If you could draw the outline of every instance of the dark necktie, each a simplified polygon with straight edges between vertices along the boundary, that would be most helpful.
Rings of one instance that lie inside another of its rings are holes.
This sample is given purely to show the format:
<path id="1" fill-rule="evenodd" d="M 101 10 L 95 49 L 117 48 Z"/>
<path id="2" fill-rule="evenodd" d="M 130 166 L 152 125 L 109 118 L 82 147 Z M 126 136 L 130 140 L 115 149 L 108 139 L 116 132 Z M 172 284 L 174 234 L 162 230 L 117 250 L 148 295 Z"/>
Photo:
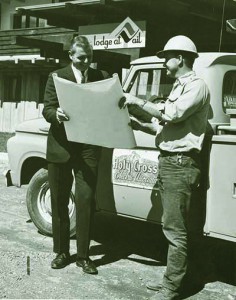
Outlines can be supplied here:
<path id="1" fill-rule="evenodd" d="M 81 71 L 81 83 L 85 83 L 86 80 L 85 75 L 85 71 Z"/>

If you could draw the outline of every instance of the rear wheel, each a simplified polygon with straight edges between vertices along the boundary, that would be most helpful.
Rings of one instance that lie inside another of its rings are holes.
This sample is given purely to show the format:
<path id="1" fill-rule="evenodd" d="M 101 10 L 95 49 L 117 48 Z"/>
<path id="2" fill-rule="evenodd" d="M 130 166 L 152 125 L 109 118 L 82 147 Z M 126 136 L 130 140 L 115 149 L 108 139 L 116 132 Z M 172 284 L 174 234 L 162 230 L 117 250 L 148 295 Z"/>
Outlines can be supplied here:
<path id="1" fill-rule="evenodd" d="M 41 233 L 52 237 L 52 222 L 51 201 L 51 197 L 49 188 L 48 177 L 48 171 L 44 169 L 40 169 L 40 170 L 36 172 L 30 181 L 29 184 L 26 197 L 27 209 L 32 221 Z M 75 208 L 74 195 L 71 191 L 70 198 L 69 206 L 70 228 L 70 237 L 75 235 L 76 226 L 75 213 Z"/>

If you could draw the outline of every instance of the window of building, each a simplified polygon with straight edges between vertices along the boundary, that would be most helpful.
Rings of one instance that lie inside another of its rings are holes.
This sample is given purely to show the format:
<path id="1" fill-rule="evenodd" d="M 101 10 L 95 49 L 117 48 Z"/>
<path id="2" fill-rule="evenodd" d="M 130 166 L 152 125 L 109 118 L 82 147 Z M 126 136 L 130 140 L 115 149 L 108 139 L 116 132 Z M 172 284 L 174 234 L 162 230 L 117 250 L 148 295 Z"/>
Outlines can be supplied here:
<path id="1" fill-rule="evenodd" d="M 4 76 L 4 101 L 9 102 L 17 102 L 21 101 L 21 97 L 22 81 L 22 77 L 19 75 L 10 75 L 10 74 Z"/>
<path id="2" fill-rule="evenodd" d="M 25 15 L 13 14 L 12 19 L 13 17 L 13 29 L 28 28 L 45 27 L 46 27 L 47 21 L 44 19 L 39 18 L 37 17 Z"/>
<path id="3" fill-rule="evenodd" d="M 165 69 L 142 69 L 144 70 L 140 70 L 135 73 L 134 80 L 131 88 L 130 91 L 131 94 L 138 97 L 142 99 L 145 99 L 154 102 L 158 102 L 158 100 L 165 100 L 169 94 L 171 90 L 173 83 L 173 79 L 167 77 Z"/>
<path id="4" fill-rule="evenodd" d="M 44 95 L 44 93 L 48 77 L 48 74 L 42 74 L 40 75 L 39 84 L 39 103 L 43 103 Z"/>
<path id="5" fill-rule="evenodd" d="M 15 29 L 20 29 L 22 26 L 22 16 L 18 14 L 13 14 L 12 19 L 13 17 L 13 24 L 12 28 Z"/>
<path id="6" fill-rule="evenodd" d="M 229 71 L 225 74 L 223 82 L 223 109 L 225 113 L 226 111 L 226 109 L 236 109 L 236 71 Z"/>

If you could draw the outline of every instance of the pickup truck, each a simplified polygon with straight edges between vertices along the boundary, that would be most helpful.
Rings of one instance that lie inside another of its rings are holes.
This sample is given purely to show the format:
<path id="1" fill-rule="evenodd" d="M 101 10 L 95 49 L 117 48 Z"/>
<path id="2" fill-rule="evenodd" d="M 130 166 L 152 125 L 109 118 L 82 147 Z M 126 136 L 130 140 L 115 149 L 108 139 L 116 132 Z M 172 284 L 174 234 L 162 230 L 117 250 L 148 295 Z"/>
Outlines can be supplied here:
<path id="1" fill-rule="evenodd" d="M 236 111 L 236 54 L 230 53 L 200 53 L 194 64 L 194 69 L 198 76 L 203 78 L 210 89 L 211 103 L 210 126 L 212 131 L 211 142 L 211 149 L 207 180 L 206 214 L 204 232 L 207 235 L 232 241 L 236 241 L 236 160 L 235 156 L 236 142 L 236 123 L 235 119 Z M 155 146 L 155 136 L 141 131 L 134 131 L 137 147 L 133 149 L 113 149 L 103 148 L 99 164 L 98 181 L 96 193 L 96 210 L 151 222 L 161 224 L 162 209 L 159 192 L 156 183 L 158 168 L 158 151 Z M 46 235 L 52 235 L 50 194 L 48 182 L 46 155 L 46 146 L 47 134 L 49 126 L 43 118 L 39 118 L 21 123 L 17 126 L 15 136 L 9 139 L 7 145 L 10 168 L 6 175 L 8 183 L 19 187 L 24 184 L 28 184 L 26 200 L 29 214 L 32 220 L 40 232 Z M 172 87 L 173 82 L 166 76 L 166 71 L 163 64 L 163 60 L 153 56 L 141 58 L 133 61 L 123 85 L 123 91 L 129 93 L 152 102 L 158 99 L 166 99 Z M 74 194 L 72 187 L 69 208 L 71 222 L 70 227 L 71 236 L 75 235 L 75 215 Z"/>

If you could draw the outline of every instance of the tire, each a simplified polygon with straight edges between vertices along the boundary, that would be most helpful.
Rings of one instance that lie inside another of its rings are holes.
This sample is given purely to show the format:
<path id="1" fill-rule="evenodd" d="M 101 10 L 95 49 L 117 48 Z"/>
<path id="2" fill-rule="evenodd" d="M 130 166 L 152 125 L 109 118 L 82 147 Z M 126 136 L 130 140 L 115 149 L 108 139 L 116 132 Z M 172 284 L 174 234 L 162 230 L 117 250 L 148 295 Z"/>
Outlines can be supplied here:
<path id="1" fill-rule="evenodd" d="M 26 201 L 28 212 L 32 221 L 39 231 L 41 233 L 48 236 L 52 236 L 52 232 L 51 201 L 49 186 L 48 179 L 48 171 L 45 169 L 39 169 L 34 175 L 31 179 L 28 186 L 26 197 Z M 74 195 L 71 191 L 70 198 L 69 206 L 70 226 L 70 235 L 71 237 L 75 235 L 76 229 L 75 208 Z"/>

